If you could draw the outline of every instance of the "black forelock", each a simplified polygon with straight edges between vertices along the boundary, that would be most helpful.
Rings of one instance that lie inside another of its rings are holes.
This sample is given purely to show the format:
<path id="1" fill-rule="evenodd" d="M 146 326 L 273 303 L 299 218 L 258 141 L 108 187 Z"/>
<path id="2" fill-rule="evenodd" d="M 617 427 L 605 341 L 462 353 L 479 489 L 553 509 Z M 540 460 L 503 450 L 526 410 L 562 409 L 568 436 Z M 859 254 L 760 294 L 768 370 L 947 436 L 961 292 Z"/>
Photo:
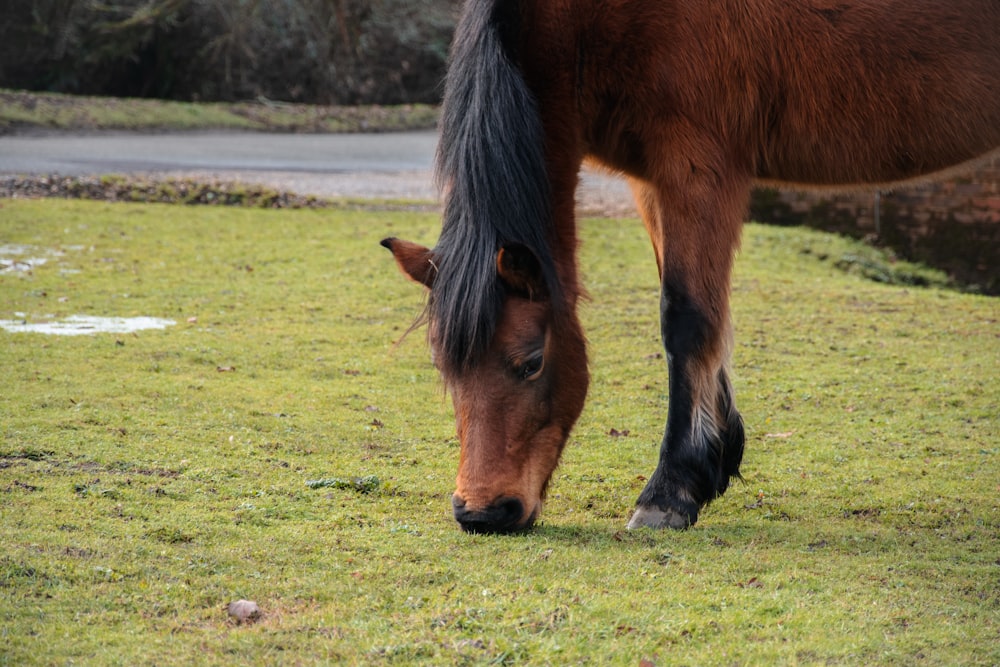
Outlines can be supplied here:
<path id="1" fill-rule="evenodd" d="M 497 251 L 507 243 L 520 243 L 536 253 L 553 298 L 558 294 L 558 281 L 549 245 L 552 227 L 549 185 L 544 152 L 544 134 L 535 99 L 516 66 L 511 41 L 516 37 L 517 0 L 468 0 L 456 31 L 445 88 L 436 170 L 445 198 L 442 232 L 434 251 L 438 271 L 427 307 L 435 326 L 436 343 L 447 367 L 456 370 L 467 368 L 485 351 L 493 337 L 504 296 L 495 265 Z"/>

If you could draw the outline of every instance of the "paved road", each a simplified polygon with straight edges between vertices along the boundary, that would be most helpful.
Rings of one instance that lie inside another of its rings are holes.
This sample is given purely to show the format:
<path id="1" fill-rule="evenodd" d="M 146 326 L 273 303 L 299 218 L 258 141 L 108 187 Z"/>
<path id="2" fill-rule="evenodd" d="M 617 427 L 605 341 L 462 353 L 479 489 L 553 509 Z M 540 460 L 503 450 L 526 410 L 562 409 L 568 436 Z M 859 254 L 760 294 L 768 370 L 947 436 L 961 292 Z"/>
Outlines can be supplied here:
<path id="1" fill-rule="evenodd" d="M 76 136 L 57 134 L 30 136 L 0 136 L 0 174 L 36 174 L 89 175 L 116 173 L 143 174 L 164 177 L 203 177 L 265 184 L 274 188 L 321 196 L 382 197 L 435 200 L 437 195 L 430 175 L 438 137 L 434 131 L 376 134 L 278 134 L 247 132 L 209 132 L 146 134 L 124 133 L 100 133 Z M 584 175 L 581 199 L 592 203 L 587 208 L 599 211 L 629 205 L 627 189 L 620 180 L 589 172 Z"/>
<path id="2" fill-rule="evenodd" d="M 207 176 L 224 179 L 274 183 L 279 188 L 295 184 L 294 190 L 311 194 L 346 195 L 365 190 L 372 196 L 404 196 L 428 199 L 435 197 L 430 174 L 437 138 L 434 132 L 302 135 L 237 132 L 199 132 L 158 134 L 102 133 L 78 136 L 54 135 L 0 137 L 0 173 L 83 175 L 116 173 Z"/>

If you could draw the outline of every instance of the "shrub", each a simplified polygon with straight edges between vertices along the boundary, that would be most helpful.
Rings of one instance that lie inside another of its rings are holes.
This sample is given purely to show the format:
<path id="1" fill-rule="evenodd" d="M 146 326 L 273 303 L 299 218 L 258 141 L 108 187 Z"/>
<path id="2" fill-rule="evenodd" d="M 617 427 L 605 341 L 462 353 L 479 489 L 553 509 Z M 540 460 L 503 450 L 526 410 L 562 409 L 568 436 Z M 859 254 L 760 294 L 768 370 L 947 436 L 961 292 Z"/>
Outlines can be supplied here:
<path id="1" fill-rule="evenodd" d="M 331 104 L 437 102 L 455 15 L 456 0 L 117 0 L 107 2 L 63 0 L 11 0 L 7 20 L 0 25 L 0 86 L 88 94 L 225 101 L 254 98 Z"/>

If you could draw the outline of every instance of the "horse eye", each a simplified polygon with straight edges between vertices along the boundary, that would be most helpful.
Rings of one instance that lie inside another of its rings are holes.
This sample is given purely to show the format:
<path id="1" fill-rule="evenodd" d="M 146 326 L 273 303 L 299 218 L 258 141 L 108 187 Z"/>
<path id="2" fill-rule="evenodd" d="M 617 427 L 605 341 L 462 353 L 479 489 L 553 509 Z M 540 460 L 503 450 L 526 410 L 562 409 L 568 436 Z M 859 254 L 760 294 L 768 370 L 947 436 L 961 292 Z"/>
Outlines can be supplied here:
<path id="1" fill-rule="evenodd" d="M 531 381 L 535 380 L 540 376 L 544 366 L 544 357 L 540 355 L 527 360 L 525 363 L 518 367 L 517 372 L 519 379 L 527 381 Z"/>

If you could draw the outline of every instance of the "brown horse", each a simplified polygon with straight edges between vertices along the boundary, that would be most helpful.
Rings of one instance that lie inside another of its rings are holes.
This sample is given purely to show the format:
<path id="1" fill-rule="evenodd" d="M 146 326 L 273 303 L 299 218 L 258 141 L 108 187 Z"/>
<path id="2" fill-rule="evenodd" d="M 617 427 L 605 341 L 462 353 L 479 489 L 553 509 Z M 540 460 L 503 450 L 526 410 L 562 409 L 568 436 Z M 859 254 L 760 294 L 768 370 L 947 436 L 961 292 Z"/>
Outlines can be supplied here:
<path id="1" fill-rule="evenodd" d="M 627 176 L 653 245 L 661 279 L 661 325 L 669 372 L 669 407 L 660 456 L 627 526 L 684 528 L 739 475 L 745 437 L 727 371 L 731 348 L 729 279 L 752 182 L 841 186 L 911 180 L 990 153 L 1000 145 L 1000 0 L 467 0 L 456 34 L 445 91 L 437 169 L 445 200 L 442 232 L 434 250 L 396 239 L 383 240 L 406 275 L 428 287 L 428 334 L 435 361 L 453 397 L 461 454 L 453 505 L 455 517 L 465 530 L 499 532 L 531 526 L 568 436 L 584 404 L 588 380 L 585 340 L 576 312 L 579 296 L 574 194 L 582 161 L 590 159 Z"/>

